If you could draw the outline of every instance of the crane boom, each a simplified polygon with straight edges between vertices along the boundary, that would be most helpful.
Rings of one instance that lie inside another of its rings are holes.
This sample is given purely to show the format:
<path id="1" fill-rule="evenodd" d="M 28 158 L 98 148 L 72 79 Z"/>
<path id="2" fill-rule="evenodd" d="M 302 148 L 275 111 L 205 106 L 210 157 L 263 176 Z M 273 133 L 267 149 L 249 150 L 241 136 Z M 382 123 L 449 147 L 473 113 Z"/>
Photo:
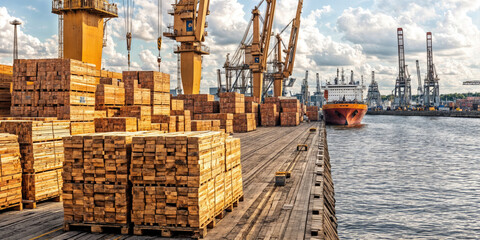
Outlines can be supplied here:
<path id="1" fill-rule="evenodd" d="M 287 49 L 285 50 L 286 56 L 283 69 L 279 70 L 274 76 L 274 96 L 282 96 L 283 90 L 283 83 L 284 79 L 288 78 L 292 75 L 295 59 L 297 47 L 299 32 L 301 21 L 301 15 L 303 7 L 303 0 L 299 0 L 297 7 L 296 15 L 292 22 L 292 30 L 291 28 L 289 43 Z M 281 45 L 280 43 L 277 44 Z"/>

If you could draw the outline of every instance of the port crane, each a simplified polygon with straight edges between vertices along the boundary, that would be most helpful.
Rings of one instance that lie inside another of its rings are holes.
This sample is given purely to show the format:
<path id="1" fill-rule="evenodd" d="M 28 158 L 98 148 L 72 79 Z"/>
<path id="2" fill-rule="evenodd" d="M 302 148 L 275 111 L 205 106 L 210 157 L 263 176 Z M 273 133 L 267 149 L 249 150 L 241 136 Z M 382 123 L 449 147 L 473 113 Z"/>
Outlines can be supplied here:
<path id="1" fill-rule="evenodd" d="M 251 61 L 246 60 L 252 72 L 253 80 L 253 92 L 252 96 L 257 97 L 261 99 L 263 94 L 264 74 L 266 70 L 270 41 L 274 18 L 276 5 L 276 0 L 266 0 L 267 5 L 263 23 L 263 27 L 260 33 L 260 12 L 258 8 L 255 8 L 252 13 L 253 15 L 253 34 L 252 43 L 250 47 L 250 51 L 246 50 L 246 54 L 250 54 L 252 56 L 247 56 L 245 57 Z"/>
<path id="2" fill-rule="evenodd" d="M 372 77 L 371 82 L 368 89 L 367 98 L 367 105 L 370 107 L 378 107 L 382 105 L 381 95 L 379 91 L 378 84 L 378 83 L 375 79 L 375 71 L 372 71 Z"/>
<path id="3" fill-rule="evenodd" d="M 427 54 L 427 76 L 424 82 L 424 102 L 425 106 L 430 107 L 437 107 L 440 105 L 439 82 L 439 80 L 433 60 L 432 34 L 431 32 L 427 32 L 426 36 Z"/>
<path id="4" fill-rule="evenodd" d="M 249 22 L 239 45 L 233 54 L 227 54 L 226 60 L 224 65 L 225 71 L 225 84 L 222 84 L 221 73 L 218 75 L 219 91 L 228 91 L 226 92 L 238 91 L 243 94 L 247 93 L 248 89 L 252 89 L 253 96 L 261 97 L 262 93 L 264 78 L 269 51 L 269 47 L 276 5 L 276 0 L 261 0 L 259 4 L 252 10 L 252 17 Z M 264 3 L 266 4 L 264 16 L 260 16 L 260 9 Z M 260 21 L 263 20 L 263 25 L 260 29 Z"/>
<path id="5" fill-rule="evenodd" d="M 207 27 L 206 18 L 209 13 L 209 0 L 176 0 L 173 6 L 173 10 L 168 13 L 174 17 L 173 26 L 169 26 L 167 32 L 162 33 L 166 37 L 175 40 L 180 43 L 180 44 L 174 52 L 180 54 L 181 62 L 181 76 L 184 94 L 199 94 L 200 88 L 202 65 L 202 55 L 209 55 L 209 48 L 203 44 L 208 33 L 204 30 Z"/>
<path id="6" fill-rule="evenodd" d="M 96 69 L 101 70 L 102 55 L 102 51 L 104 44 L 104 19 L 118 18 L 118 9 L 116 4 L 109 3 L 109 0 L 52 0 L 52 13 L 57 14 L 62 24 L 59 35 L 64 37 L 60 42 L 59 56 L 66 58 L 78 60 L 96 65 Z"/>
<path id="7" fill-rule="evenodd" d="M 310 93 L 308 87 L 308 83 L 309 71 L 307 70 L 305 74 L 305 78 L 303 80 L 301 87 L 301 103 L 305 105 L 308 105 L 310 101 Z"/>
<path id="8" fill-rule="evenodd" d="M 284 61 L 282 58 L 282 44 L 281 33 L 277 34 L 276 57 L 276 66 L 277 72 L 273 74 L 274 82 L 274 96 L 278 97 L 283 95 L 283 90 L 284 82 L 292 75 L 294 66 L 298 40 L 301 21 L 301 15 L 303 7 L 303 0 L 299 0 L 298 3 L 295 18 L 291 22 L 292 27 L 291 28 L 290 37 L 287 49 L 283 50 L 286 54 Z M 282 32 L 289 26 L 287 26 Z"/>
<path id="9" fill-rule="evenodd" d="M 411 81 L 410 76 L 408 72 L 408 69 L 405 63 L 404 42 L 404 32 L 402 28 L 397 28 L 398 53 L 399 65 L 399 73 L 396 82 L 394 92 L 395 97 L 394 99 L 394 103 L 396 107 L 405 107 L 409 105 L 411 100 Z"/>
<path id="10" fill-rule="evenodd" d="M 416 65 L 418 81 L 418 86 L 417 90 L 418 100 L 417 104 L 422 105 L 423 105 L 423 91 L 421 77 L 419 62 L 419 60 L 416 60 Z"/>

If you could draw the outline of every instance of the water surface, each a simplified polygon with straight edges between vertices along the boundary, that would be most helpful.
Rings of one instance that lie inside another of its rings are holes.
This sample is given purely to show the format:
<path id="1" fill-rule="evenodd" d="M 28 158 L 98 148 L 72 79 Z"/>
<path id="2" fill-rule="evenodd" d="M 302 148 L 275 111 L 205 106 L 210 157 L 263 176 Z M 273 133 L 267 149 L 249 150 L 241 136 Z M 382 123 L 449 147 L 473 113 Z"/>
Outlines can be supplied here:
<path id="1" fill-rule="evenodd" d="M 480 119 L 424 117 L 380 116 L 366 115 L 363 121 L 364 125 L 360 127 L 327 126 L 328 142 L 331 159 L 333 180 L 335 185 L 336 209 L 340 239 L 480 239 Z"/>

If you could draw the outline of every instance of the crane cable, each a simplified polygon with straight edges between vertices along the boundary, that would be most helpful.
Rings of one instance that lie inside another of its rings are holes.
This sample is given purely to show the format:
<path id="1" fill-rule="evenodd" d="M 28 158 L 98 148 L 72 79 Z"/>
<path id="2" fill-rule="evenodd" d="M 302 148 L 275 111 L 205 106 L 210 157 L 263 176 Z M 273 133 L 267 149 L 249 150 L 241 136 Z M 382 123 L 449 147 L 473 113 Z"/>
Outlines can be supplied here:
<path id="1" fill-rule="evenodd" d="M 161 55 L 162 39 L 161 35 L 163 30 L 163 26 L 162 7 L 162 1 L 160 0 L 158 0 L 158 38 L 157 40 L 158 56 L 157 60 L 158 64 L 158 70 L 160 73 L 161 69 L 161 62 L 162 60 Z"/>
<path id="2" fill-rule="evenodd" d="M 128 56 L 128 69 L 130 72 L 131 60 L 130 53 L 131 49 L 132 37 L 132 26 L 133 28 L 132 22 L 132 18 L 134 7 L 134 0 L 126 0 L 128 4 L 125 4 L 125 0 L 123 0 L 124 6 L 125 21 L 126 35 L 127 46 Z"/>

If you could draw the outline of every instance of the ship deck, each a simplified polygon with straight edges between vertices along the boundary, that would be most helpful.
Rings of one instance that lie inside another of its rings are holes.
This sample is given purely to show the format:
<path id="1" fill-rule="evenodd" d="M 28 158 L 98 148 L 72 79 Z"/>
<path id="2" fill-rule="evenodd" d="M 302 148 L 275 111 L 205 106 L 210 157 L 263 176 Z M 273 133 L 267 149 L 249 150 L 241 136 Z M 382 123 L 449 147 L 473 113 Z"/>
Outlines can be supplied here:
<path id="1" fill-rule="evenodd" d="M 315 187 L 321 180 L 315 172 L 317 168 L 318 154 L 324 153 L 317 147 L 326 141 L 318 132 L 309 132 L 310 127 L 321 128 L 321 122 L 312 123 L 304 123 L 296 127 L 279 127 L 259 128 L 253 132 L 233 135 L 242 139 L 242 161 L 244 188 L 244 201 L 221 219 L 214 228 L 208 230 L 205 239 L 306 239 L 315 238 L 311 232 L 322 231 L 322 221 L 312 221 L 312 209 L 318 204 L 312 194 Z M 0 239 L 155 239 L 161 239 L 157 236 L 144 236 L 122 235 L 118 233 L 92 233 L 76 231 L 63 232 L 63 210 L 61 202 L 46 202 L 41 204 L 35 209 L 26 209 L 22 211 L 9 210 L 0 212 Z M 276 187 L 274 181 L 275 171 L 291 170 L 292 174 L 285 187 Z M 308 144 L 308 151 L 297 151 L 297 144 Z"/>

